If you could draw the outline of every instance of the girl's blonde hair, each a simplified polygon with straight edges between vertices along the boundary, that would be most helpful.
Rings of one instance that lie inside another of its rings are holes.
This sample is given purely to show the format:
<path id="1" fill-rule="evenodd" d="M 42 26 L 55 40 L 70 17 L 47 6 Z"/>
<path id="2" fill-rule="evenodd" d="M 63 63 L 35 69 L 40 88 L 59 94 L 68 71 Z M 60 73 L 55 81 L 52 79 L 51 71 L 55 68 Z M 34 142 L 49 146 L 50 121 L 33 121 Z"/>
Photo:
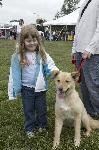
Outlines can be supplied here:
<path id="1" fill-rule="evenodd" d="M 39 52 L 43 61 L 43 63 L 46 63 L 46 57 L 45 48 L 44 48 L 42 43 L 41 40 L 40 36 L 36 28 L 32 25 L 27 25 L 23 27 L 20 34 L 19 47 L 20 61 L 21 64 L 25 65 L 27 62 L 25 54 L 26 51 L 24 42 L 27 37 L 28 39 L 31 35 L 32 38 L 36 38 L 38 42 L 38 45 L 36 51 L 38 54 Z"/>

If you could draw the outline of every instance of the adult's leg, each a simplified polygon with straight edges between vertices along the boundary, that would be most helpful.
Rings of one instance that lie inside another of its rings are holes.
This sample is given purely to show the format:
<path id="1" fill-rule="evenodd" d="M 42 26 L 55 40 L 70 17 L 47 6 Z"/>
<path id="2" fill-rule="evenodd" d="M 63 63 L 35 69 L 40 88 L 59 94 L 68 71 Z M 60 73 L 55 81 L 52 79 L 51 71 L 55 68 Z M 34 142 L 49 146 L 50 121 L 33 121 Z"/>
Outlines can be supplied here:
<path id="1" fill-rule="evenodd" d="M 89 88 L 90 88 L 91 79 L 89 73 L 90 75 L 90 72 L 88 68 L 90 68 L 88 62 L 90 60 L 87 60 L 83 67 L 82 71 L 81 72 L 81 81 L 80 86 L 83 100 L 82 100 L 85 107 L 88 113 L 89 114 L 93 117 L 95 113 L 95 112 L 94 108 L 92 104 L 92 100 Z M 76 56 L 77 64 L 79 67 L 80 63 L 82 57 L 82 54 L 81 53 L 77 53 Z"/>
<path id="2" fill-rule="evenodd" d="M 88 88 L 89 94 L 90 103 L 93 109 L 90 113 L 91 116 L 94 117 L 99 118 L 99 55 L 94 55 L 88 60 L 87 61 L 84 67 L 83 71 L 84 75 L 87 88 Z"/>

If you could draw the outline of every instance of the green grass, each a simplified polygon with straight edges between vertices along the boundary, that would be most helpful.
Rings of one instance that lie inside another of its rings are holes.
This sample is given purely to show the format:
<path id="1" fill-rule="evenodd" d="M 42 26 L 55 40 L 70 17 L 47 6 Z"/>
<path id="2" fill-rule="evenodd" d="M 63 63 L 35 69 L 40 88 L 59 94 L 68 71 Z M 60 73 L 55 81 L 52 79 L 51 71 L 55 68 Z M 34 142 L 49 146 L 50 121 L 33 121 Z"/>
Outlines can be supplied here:
<path id="1" fill-rule="evenodd" d="M 48 111 L 48 134 L 44 133 L 40 134 L 40 133 L 35 136 L 35 138 L 29 140 L 25 135 L 23 128 L 24 122 L 24 117 L 22 109 L 21 99 L 19 99 L 15 101 L 8 101 L 7 90 L 8 78 L 9 72 L 10 60 L 11 56 L 14 51 L 15 43 L 15 41 L 5 40 L 0 40 L 0 150 L 51 150 L 52 145 L 53 141 L 54 131 L 54 122 L 55 116 L 54 112 L 55 96 L 55 88 L 54 81 L 49 80 L 49 90 L 47 94 L 47 101 L 48 107 L 47 105 Z M 73 142 L 74 133 L 74 129 L 71 129 L 64 127 L 62 131 L 61 138 L 60 147 L 57 149 L 60 150 L 99 150 L 99 130 L 94 131 L 89 138 L 85 138 L 83 134 L 83 130 L 81 131 L 82 139 L 81 144 L 79 148 L 75 148 Z M 45 42 L 46 51 L 50 54 L 59 68 L 64 71 L 73 71 L 74 69 L 72 64 L 71 63 L 70 59 L 71 47 L 71 43 L 61 42 Z"/>

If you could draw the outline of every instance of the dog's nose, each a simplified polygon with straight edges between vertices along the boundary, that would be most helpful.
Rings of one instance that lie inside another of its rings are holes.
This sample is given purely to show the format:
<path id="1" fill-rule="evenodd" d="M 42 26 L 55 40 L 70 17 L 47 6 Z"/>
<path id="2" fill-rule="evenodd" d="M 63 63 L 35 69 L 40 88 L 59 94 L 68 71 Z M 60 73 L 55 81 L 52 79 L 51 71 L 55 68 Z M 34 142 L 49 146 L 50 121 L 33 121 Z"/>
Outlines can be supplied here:
<path id="1" fill-rule="evenodd" d="M 59 91 L 62 92 L 63 90 L 62 86 L 60 89 L 59 87 Z"/>

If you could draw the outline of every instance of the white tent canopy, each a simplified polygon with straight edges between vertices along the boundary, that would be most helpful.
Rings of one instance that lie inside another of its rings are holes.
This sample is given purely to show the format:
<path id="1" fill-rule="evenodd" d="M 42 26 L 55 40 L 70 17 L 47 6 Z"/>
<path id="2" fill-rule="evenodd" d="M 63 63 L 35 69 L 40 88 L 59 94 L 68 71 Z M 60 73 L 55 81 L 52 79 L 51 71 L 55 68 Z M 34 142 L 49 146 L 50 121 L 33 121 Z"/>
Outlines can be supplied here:
<path id="1" fill-rule="evenodd" d="M 59 18 L 58 19 L 46 22 L 43 24 L 44 26 L 53 25 L 76 25 L 79 14 L 79 9 L 76 9 L 76 10 L 69 14 Z"/>

